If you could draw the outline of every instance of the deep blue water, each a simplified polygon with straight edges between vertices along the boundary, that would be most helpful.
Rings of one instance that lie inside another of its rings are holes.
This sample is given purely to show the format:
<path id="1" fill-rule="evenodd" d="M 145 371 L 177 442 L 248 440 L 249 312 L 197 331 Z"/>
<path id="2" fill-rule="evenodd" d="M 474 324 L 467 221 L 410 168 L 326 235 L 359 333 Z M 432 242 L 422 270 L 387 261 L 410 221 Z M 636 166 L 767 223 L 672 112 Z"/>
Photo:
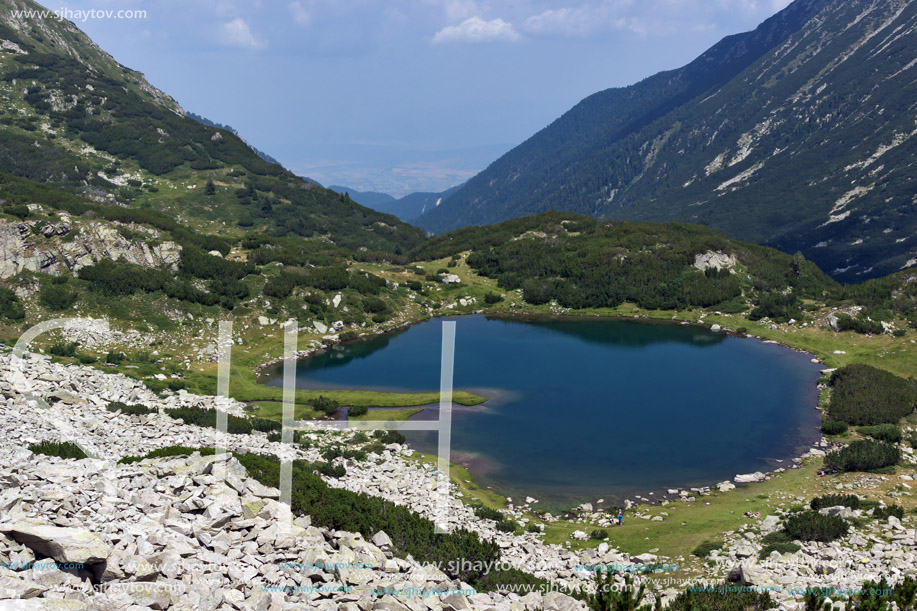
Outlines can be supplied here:
<path id="1" fill-rule="evenodd" d="M 475 315 L 448 319 L 457 321 L 454 383 L 456 390 L 471 390 L 491 399 L 477 407 L 455 406 L 453 424 L 453 461 L 468 465 L 479 482 L 509 496 L 530 495 L 548 504 L 621 499 L 635 492 L 661 491 L 669 487 L 707 485 L 744 473 L 790 465 L 790 459 L 818 438 L 819 416 L 815 406 L 820 366 L 811 363 L 809 355 L 752 339 L 730 337 L 695 326 L 615 320 L 573 319 L 506 320 Z M 300 388 L 358 388 L 382 390 L 438 391 L 439 382 L 442 318 L 418 324 L 398 333 L 338 347 L 300 362 L 296 376 Z M 436 434 L 409 432 L 409 441 L 420 450 L 435 452 Z M 435 406 L 417 417 L 436 418 Z M 280 384 L 280 370 L 268 384 Z"/>

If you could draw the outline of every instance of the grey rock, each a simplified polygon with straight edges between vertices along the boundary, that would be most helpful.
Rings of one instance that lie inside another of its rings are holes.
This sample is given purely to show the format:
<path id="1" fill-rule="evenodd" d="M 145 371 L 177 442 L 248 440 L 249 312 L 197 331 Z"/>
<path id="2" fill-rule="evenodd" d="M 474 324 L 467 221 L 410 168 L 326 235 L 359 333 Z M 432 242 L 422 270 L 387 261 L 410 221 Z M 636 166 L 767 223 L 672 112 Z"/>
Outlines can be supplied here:
<path id="1" fill-rule="evenodd" d="M 20 521 L 12 524 L 0 524 L 0 532 L 5 532 L 38 553 L 53 558 L 60 563 L 96 564 L 105 561 L 111 554 L 109 546 L 99 537 L 85 529 L 53 526 L 42 522 Z"/>

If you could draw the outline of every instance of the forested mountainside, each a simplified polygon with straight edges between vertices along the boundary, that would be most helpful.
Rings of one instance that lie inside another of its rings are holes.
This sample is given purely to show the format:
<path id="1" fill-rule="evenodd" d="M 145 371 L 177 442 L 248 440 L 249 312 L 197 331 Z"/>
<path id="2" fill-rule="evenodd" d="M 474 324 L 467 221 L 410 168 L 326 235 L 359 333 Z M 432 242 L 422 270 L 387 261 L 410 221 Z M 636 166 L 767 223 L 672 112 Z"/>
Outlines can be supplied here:
<path id="1" fill-rule="evenodd" d="M 571 309 L 616 307 L 627 301 L 645 309 L 711 308 L 722 312 L 747 314 L 751 320 L 803 320 L 813 303 L 835 305 L 853 302 L 865 307 L 858 315 L 861 330 L 883 331 L 880 320 L 904 319 L 917 329 L 917 277 L 908 271 L 854 285 L 840 285 L 800 253 L 790 255 L 770 248 L 729 238 L 701 226 L 678 223 L 655 224 L 612 221 L 602 222 L 580 214 L 551 212 L 480 227 L 469 227 L 428 240 L 411 254 L 415 260 L 431 260 L 467 254 L 467 264 L 481 275 L 495 279 L 503 290 L 521 290 L 524 301 L 535 305 L 553 302 Z"/>
<path id="2" fill-rule="evenodd" d="M 51 185 L 109 203 L 161 211 L 180 222 L 213 233 L 240 235 L 248 228 L 275 234 L 327 239 L 342 247 L 392 251 L 413 247 L 423 239 L 423 232 L 390 215 L 380 214 L 264 160 L 231 131 L 202 124 L 188 117 L 174 100 L 149 85 L 141 75 L 118 64 L 71 23 L 55 19 L 23 18 L 15 11 L 43 9 L 29 0 L 16 0 L 0 6 L 0 96 L 4 101 L 0 118 L 0 171 Z"/>
<path id="3" fill-rule="evenodd" d="M 753 31 L 726 38 L 684 68 L 655 75 L 633 86 L 600 92 L 582 101 L 558 120 L 492 164 L 442 205 L 419 218 L 420 225 L 437 233 L 467 225 L 485 224 L 553 209 L 575 211 L 603 218 L 701 223 L 733 237 L 803 253 L 840 281 L 858 281 L 917 265 L 917 203 L 915 186 L 917 77 L 917 4 L 903 0 L 798 0 Z"/>

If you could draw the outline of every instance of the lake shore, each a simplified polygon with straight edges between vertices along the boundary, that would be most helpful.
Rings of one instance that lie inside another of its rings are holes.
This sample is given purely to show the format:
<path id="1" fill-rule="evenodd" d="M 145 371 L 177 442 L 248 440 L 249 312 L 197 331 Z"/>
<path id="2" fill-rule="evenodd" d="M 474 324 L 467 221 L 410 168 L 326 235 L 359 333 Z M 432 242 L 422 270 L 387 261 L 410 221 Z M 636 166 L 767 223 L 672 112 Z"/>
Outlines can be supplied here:
<path id="1" fill-rule="evenodd" d="M 689 326 L 710 331 L 711 325 L 703 322 L 617 315 L 613 316 L 594 314 L 580 315 L 572 314 L 548 314 L 536 312 L 488 312 L 478 310 L 461 314 L 449 313 L 442 318 L 454 318 L 480 313 L 489 319 L 510 320 L 525 322 L 552 321 L 593 321 L 601 319 L 609 319 L 646 324 Z M 675 498 L 683 491 L 693 492 L 732 485 L 731 479 L 718 482 L 696 480 L 686 485 L 684 479 L 680 488 L 673 486 L 661 491 L 657 488 L 634 488 L 631 492 L 605 504 L 606 508 L 614 503 L 633 505 Z M 762 479 L 796 466 L 795 460 L 803 456 L 810 456 L 813 448 L 819 451 L 823 449 L 823 439 L 815 427 L 810 434 L 800 434 L 799 442 L 793 445 L 797 449 L 785 454 L 769 456 L 767 461 L 769 469 L 762 468 Z M 308 358 L 329 350 L 341 343 L 350 343 L 369 340 L 380 336 L 399 334 L 410 326 L 431 320 L 427 315 L 393 328 L 364 333 L 355 338 L 349 338 L 344 342 L 337 342 L 332 338 L 325 338 L 325 344 L 300 352 L 298 359 Z M 712 330 L 725 336 L 747 337 L 767 343 L 780 343 L 722 327 Z M 821 364 L 812 354 L 794 347 L 780 344 L 796 353 L 805 353 L 811 360 Z M 262 377 L 268 368 L 279 364 L 278 359 L 260 366 L 259 370 Z M 818 394 L 814 389 L 810 407 L 818 408 Z M 517 496 L 519 489 L 512 492 L 504 491 L 504 495 L 510 494 Z M 676 490 L 675 494 L 667 494 L 666 490 Z M 755 481 L 750 476 L 739 479 Z M 522 496 L 529 496 L 522 486 Z M 526 491 L 534 496 L 539 496 L 535 491 Z M 499 492 L 501 487 L 497 486 L 494 491 Z M 595 504 L 595 497 L 590 501 Z"/>

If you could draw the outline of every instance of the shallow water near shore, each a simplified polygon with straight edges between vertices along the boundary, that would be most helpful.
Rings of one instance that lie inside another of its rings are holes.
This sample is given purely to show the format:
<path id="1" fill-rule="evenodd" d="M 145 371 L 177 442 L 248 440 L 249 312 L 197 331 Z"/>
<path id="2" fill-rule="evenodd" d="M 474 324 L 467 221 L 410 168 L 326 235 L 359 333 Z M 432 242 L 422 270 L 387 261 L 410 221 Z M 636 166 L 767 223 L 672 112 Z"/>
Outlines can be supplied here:
<path id="1" fill-rule="evenodd" d="M 488 396 L 489 402 L 475 407 L 454 406 L 452 442 L 453 461 L 467 465 L 479 484 L 511 497 L 534 496 L 545 509 L 604 498 L 609 504 L 637 493 L 663 493 L 666 488 L 708 485 L 745 473 L 785 466 L 820 437 L 816 382 L 821 366 L 810 362 L 811 355 L 748 338 L 731 337 L 696 326 L 607 319 L 492 319 L 478 315 L 426 321 L 396 333 L 336 347 L 299 362 L 296 381 L 300 388 L 353 388 L 395 391 L 437 391 L 439 383 L 442 320 L 457 320 L 454 387 Z M 409 443 L 420 451 L 436 452 L 436 433 L 407 432 Z M 280 369 L 266 370 L 268 384 L 281 385 Z M 415 418 L 437 418 L 437 409 L 429 407 Z"/>

